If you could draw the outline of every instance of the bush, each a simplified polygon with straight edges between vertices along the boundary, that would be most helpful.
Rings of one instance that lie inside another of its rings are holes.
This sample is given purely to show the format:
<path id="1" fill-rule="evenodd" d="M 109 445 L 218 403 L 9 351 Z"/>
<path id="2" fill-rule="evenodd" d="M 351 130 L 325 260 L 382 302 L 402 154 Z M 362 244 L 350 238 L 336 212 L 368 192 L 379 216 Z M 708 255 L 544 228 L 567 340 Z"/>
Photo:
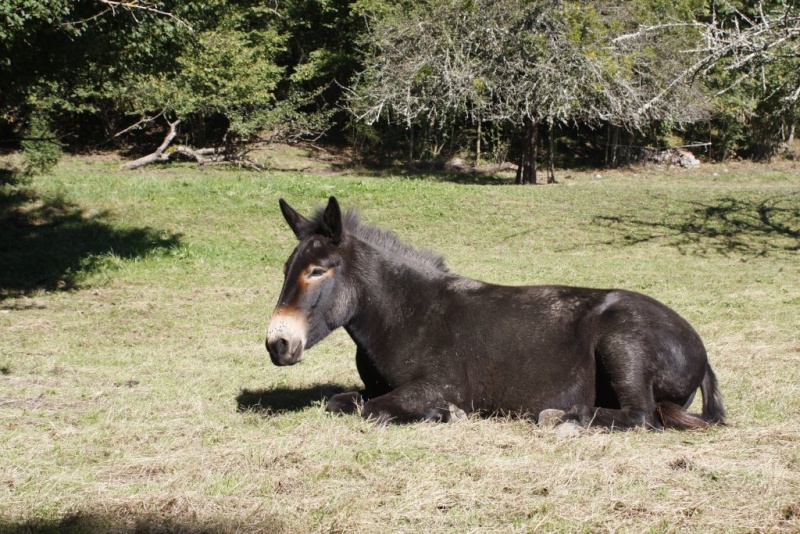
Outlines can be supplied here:
<path id="1" fill-rule="evenodd" d="M 30 176 L 46 173 L 57 164 L 62 154 L 62 147 L 55 135 L 48 120 L 40 115 L 34 114 L 31 118 L 21 144 L 23 152 L 23 175 Z"/>

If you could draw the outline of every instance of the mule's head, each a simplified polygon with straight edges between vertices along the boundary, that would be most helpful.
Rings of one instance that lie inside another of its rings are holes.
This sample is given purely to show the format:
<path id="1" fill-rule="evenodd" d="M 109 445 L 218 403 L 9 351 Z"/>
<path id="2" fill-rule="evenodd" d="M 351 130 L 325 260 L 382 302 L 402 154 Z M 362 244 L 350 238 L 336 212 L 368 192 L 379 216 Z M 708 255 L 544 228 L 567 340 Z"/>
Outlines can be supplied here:
<path id="1" fill-rule="evenodd" d="M 304 352 L 345 322 L 347 315 L 348 292 L 344 281 L 342 247 L 344 238 L 342 215 L 336 198 L 331 197 L 326 208 L 311 219 L 302 216 L 281 199 L 280 207 L 286 221 L 300 241 L 284 266 L 284 281 L 282 290 L 267 331 L 266 346 L 274 365 L 293 365 L 303 358 Z"/>

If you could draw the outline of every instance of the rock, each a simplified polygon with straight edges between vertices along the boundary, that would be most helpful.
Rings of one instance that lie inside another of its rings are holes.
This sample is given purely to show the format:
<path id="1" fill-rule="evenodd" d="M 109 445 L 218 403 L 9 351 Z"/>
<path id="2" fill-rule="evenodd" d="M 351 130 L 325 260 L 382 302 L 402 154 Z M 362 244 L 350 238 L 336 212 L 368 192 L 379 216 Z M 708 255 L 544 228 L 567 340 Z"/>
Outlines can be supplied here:
<path id="1" fill-rule="evenodd" d="M 450 413 L 450 421 L 464 421 L 468 420 L 468 416 L 465 411 L 459 408 L 453 404 L 449 404 L 448 409 Z"/>
<path id="2" fill-rule="evenodd" d="M 559 438 L 564 438 L 562 439 L 578 437 L 582 432 L 583 428 L 579 425 L 575 423 L 571 422 L 566 422 L 559 425 L 555 427 L 554 434 Z"/>
<path id="3" fill-rule="evenodd" d="M 683 149 L 676 149 L 678 161 L 681 167 L 688 168 L 698 167 L 700 163 L 691 152 Z"/>
<path id="4" fill-rule="evenodd" d="M 562 410 L 554 409 L 546 409 L 541 412 L 538 416 L 537 422 L 540 427 L 545 428 L 550 428 L 554 427 L 560 423 L 560 417 L 567 413 Z"/>

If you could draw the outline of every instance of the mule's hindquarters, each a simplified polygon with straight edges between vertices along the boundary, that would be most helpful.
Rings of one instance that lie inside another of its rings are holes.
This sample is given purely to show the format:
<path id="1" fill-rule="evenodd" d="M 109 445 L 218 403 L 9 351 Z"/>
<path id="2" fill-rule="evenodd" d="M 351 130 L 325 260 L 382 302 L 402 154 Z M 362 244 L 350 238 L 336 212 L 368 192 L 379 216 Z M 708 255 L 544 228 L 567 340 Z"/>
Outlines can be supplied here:
<path id="1" fill-rule="evenodd" d="M 685 320 L 672 310 L 659 302 L 644 295 L 623 291 L 614 291 L 609 294 L 590 319 L 592 326 L 596 328 L 597 340 L 594 349 L 596 368 L 596 401 L 594 406 L 575 406 L 561 419 L 577 421 L 584 426 L 595 425 L 607 427 L 628 428 L 644 425 L 654 428 L 672 427 L 681 428 L 697 428 L 722 421 L 724 410 L 715 377 L 708 363 L 705 349 L 699 336 Z M 703 419 L 688 414 L 682 406 L 689 404 L 698 387 L 702 391 L 704 399 Z"/>

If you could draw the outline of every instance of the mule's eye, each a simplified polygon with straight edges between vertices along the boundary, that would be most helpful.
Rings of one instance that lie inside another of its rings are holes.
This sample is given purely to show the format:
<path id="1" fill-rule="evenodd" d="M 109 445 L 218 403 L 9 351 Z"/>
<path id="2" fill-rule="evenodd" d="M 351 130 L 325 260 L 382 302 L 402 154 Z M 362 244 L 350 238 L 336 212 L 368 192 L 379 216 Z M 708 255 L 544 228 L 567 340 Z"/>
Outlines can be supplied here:
<path id="1" fill-rule="evenodd" d="M 309 280 L 310 279 L 317 278 L 323 276 L 327 273 L 327 270 L 323 268 L 319 267 L 314 267 L 308 275 Z"/>

